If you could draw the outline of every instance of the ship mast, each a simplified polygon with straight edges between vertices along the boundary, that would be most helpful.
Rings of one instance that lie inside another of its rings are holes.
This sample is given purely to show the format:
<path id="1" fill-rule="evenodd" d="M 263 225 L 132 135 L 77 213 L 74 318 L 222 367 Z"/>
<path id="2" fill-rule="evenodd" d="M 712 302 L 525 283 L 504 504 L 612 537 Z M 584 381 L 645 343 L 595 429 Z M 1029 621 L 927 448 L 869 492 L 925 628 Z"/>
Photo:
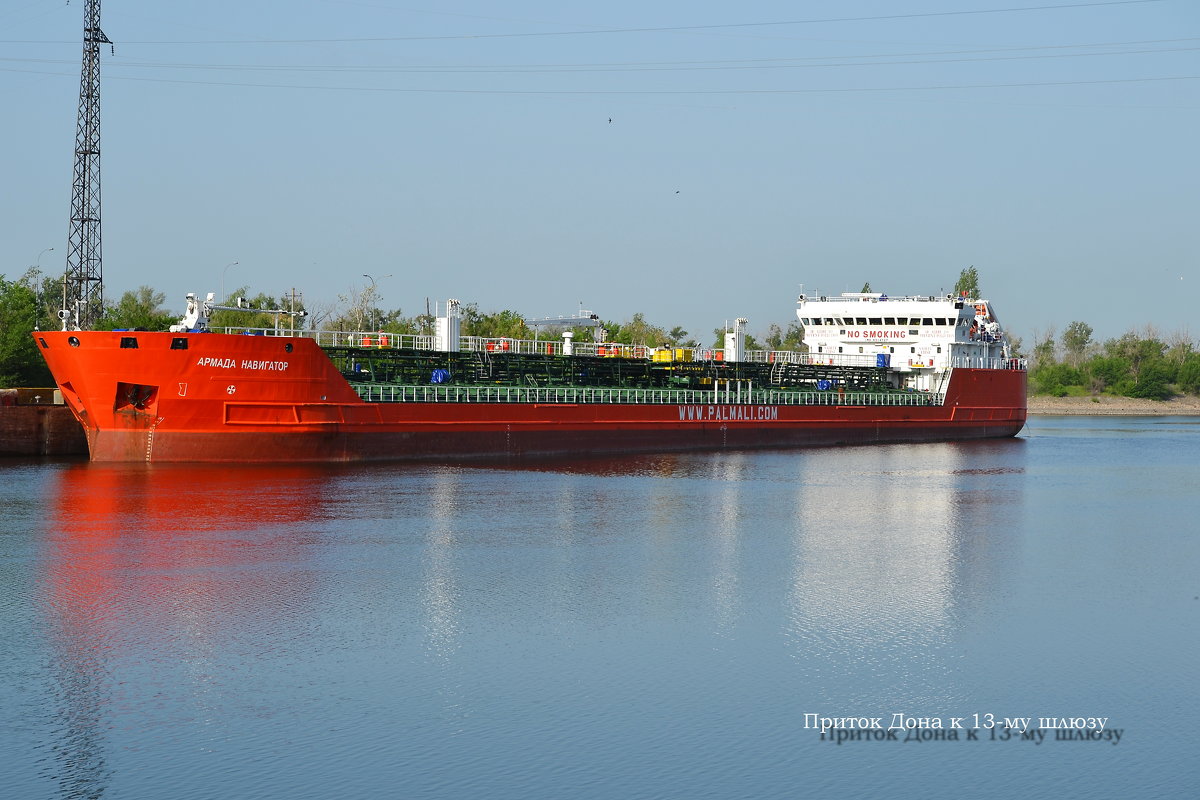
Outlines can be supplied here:
<path id="1" fill-rule="evenodd" d="M 86 0 L 85 5 L 82 65 L 77 120 L 70 230 L 63 284 L 63 305 L 60 315 L 64 329 L 89 329 L 103 313 L 101 236 L 100 149 L 100 45 L 111 42 L 100 29 L 100 0 Z"/>

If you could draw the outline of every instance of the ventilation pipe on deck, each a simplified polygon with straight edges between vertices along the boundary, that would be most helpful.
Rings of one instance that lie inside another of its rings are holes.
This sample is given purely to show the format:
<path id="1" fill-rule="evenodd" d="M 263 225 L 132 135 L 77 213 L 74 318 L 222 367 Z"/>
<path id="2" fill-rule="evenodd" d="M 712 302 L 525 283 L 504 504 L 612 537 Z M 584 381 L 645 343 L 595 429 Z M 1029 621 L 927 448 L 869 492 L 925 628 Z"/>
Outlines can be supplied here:
<path id="1" fill-rule="evenodd" d="M 733 361 L 738 362 L 743 360 L 745 349 L 745 329 L 748 322 L 748 318 L 736 318 L 733 330 L 725 332 L 724 357 L 727 362 Z"/>
<path id="2" fill-rule="evenodd" d="M 434 350 L 441 352 L 460 352 L 460 335 L 461 319 L 459 311 L 460 303 L 457 299 L 448 299 L 446 303 L 446 314 L 436 318 L 435 325 L 435 335 Z"/>

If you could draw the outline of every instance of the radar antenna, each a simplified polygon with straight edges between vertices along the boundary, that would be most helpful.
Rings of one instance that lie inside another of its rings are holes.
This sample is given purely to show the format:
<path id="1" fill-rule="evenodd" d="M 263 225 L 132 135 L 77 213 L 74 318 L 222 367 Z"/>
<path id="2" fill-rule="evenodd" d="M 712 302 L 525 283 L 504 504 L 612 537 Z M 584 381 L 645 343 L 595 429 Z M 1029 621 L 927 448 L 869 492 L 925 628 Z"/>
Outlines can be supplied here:
<path id="1" fill-rule="evenodd" d="M 112 44 L 100 28 L 100 0 L 85 0 L 82 66 L 78 108 L 69 240 L 63 282 L 63 307 L 60 313 L 64 328 L 89 329 L 103 312 L 102 260 L 101 253 L 100 129 L 100 46 L 105 43 Z"/>

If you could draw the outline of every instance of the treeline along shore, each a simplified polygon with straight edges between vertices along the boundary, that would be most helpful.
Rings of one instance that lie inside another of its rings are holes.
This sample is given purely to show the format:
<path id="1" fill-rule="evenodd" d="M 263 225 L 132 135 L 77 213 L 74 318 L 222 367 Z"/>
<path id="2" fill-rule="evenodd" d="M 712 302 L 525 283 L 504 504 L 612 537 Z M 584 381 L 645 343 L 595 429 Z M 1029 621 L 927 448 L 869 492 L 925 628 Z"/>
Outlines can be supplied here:
<path id="1" fill-rule="evenodd" d="M 1069 324 L 1060 337 L 1056 337 L 1053 330 L 1035 337 L 1030 363 L 1029 381 L 1030 391 L 1033 396 L 1047 395 L 1056 398 L 1081 398 L 1100 406 L 1116 398 L 1156 401 L 1175 401 L 1181 407 L 1200 396 L 1200 352 L 1190 337 L 1183 333 L 1163 336 L 1151 327 L 1139 332 L 1131 331 L 1119 337 L 1096 343 L 1092 337 L 1093 329 L 1086 323 L 1078 321 Z M 1130 409 L 1144 407 L 1139 403 L 1132 403 Z M 1060 403 L 1061 408 L 1069 407 L 1069 403 Z"/>

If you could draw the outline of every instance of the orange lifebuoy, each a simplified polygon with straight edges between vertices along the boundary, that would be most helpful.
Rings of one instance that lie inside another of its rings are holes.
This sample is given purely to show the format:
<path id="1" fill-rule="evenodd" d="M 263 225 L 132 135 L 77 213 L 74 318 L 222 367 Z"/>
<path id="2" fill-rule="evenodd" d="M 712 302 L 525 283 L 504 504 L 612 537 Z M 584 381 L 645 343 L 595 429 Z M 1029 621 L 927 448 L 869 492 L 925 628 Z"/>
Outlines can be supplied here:
<path id="1" fill-rule="evenodd" d="M 361 341 L 361 346 L 365 347 L 369 347 L 373 346 L 374 342 L 373 338 L 371 337 L 364 336 Z"/>
<path id="2" fill-rule="evenodd" d="M 389 338 L 386 334 L 382 334 L 379 338 L 378 343 L 380 348 L 389 347 Z"/>

